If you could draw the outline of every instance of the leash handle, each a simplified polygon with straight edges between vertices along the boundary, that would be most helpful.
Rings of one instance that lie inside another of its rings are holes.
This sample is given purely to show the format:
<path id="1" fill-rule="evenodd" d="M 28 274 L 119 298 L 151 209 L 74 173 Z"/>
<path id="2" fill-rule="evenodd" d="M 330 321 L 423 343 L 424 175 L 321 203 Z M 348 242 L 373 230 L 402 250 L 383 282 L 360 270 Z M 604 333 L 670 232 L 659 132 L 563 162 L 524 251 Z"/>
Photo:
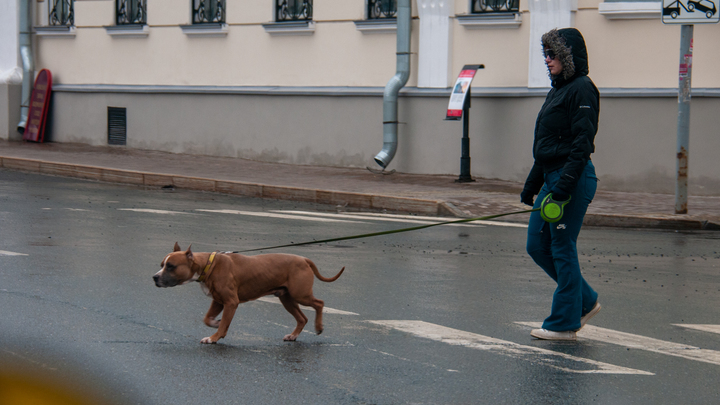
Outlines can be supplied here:
<path id="1" fill-rule="evenodd" d="M 372 237 L 392 234 L 424 229 L 432 227 L 444 225 L 464 223 L 476 221 L 488 220 L 505 216 L 534 212 L 539 210 L 539 208 L 524 210 L 479 217 L 462 219 L 412 227 L 386 231 L 327 239 L 314 241 L 310 241 L 299 243 L 292 243 L 288 244 L 230 252 L 231 253 L 242 253 L 265 250 L 270 250 L 280 248 L 325 243 L 339 241 L 356 239 Z"/>

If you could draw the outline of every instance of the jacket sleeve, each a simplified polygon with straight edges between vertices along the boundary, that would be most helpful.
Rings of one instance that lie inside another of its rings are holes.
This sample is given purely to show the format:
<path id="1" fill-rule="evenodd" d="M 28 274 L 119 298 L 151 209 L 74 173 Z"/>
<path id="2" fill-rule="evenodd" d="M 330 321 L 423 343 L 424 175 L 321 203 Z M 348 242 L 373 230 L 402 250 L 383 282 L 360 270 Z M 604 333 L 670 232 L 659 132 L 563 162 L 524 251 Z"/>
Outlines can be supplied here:
<path id="1" fill-rule="evenodd" d="M 526 180 L 523 190 L 524 194 L 526 192 L 533 196 L 539 193 L 544 183 L 544 178 L 543 171 L 542 167 L 535 163 L 532 168 Z"/>
<path id="2" fill-rule="evenodd" d="M 589 78 L 568 95 L 567 104 L 572 138 L 571 151 L 565 164 L 560 178 L 553 188 L 554 193 L 559 191 L 570 195 L 574 190 L 581 175 L 590 158 L 590 154 L 594 152 L 594 139 L 597 132 L 599 115 L 599 92 Z"/>

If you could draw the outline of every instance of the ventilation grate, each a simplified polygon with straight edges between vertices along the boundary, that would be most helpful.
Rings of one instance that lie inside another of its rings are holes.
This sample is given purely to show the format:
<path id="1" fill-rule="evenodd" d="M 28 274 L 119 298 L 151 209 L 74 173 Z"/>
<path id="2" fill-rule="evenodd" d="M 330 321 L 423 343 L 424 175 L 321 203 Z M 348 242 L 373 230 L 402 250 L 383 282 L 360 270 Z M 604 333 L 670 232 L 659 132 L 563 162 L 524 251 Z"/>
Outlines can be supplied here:
<path id="1" fill-rule="evenodd" d="M 126 108 L 114 107 L 108 107 L 108 145 L 126 145 L 127 141 L 127 121 Z"/>

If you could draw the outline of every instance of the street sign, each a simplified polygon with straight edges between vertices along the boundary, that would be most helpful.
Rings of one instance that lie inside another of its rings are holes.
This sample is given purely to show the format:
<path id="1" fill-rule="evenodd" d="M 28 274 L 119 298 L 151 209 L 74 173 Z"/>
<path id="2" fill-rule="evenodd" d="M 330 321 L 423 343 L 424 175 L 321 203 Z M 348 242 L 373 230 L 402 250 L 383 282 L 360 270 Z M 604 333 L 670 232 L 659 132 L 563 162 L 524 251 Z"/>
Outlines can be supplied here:
<path id="1" fill-rule="evenodd" d="M 453 86 L 447 111 L 445 120 L 460 120 L 463 115 L 463 111 L 465 104 L 466 97 L 468 93 L 473 79 L 478 69 L 483 69 L 485 65 L 465 65 L 462 69 L 454 86 Z"/>
<path id="2" fill-rule="evenodd" d="M 720 22 L 720 15 L 717 4 L 719 0 L 663 0 L 662 5 L 662 22 L 666 24 L 682 24 L 687 25 L 691 24 L 716 23 Z"/>
<path id="3" fill-rule="evenodd" d="M 45 133 L 45 125 L 47 120 L 47 116 L 52 88 L 52 76 L 49 70 L 43 68 L 38 74 L 32 92 L 30 102 L 28 118 L 28 123 L 24 132 L 23 139 L 27 141 L 39 142 L 43 142 Z"/>

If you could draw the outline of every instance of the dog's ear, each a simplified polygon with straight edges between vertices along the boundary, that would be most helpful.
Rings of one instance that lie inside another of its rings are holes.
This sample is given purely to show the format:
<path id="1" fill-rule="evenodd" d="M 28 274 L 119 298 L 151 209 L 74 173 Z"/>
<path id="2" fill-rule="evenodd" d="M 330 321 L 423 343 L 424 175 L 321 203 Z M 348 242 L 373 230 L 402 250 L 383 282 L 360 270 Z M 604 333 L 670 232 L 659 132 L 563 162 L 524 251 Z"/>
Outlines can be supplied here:
<path id="1" fill-rule="evenodd" d="M 173 251 L 176 252 L 181 250 L 180 246 L 179 246 L 178 242 L 175 242 L 174 249 Z"/>
<path id="2" fill-rule="evenodd" d="M 191 250 L 191 244 L 186 251 L 186 256 L 188 260 L 192 262 L 193 260 L 193 254 Z"/>

